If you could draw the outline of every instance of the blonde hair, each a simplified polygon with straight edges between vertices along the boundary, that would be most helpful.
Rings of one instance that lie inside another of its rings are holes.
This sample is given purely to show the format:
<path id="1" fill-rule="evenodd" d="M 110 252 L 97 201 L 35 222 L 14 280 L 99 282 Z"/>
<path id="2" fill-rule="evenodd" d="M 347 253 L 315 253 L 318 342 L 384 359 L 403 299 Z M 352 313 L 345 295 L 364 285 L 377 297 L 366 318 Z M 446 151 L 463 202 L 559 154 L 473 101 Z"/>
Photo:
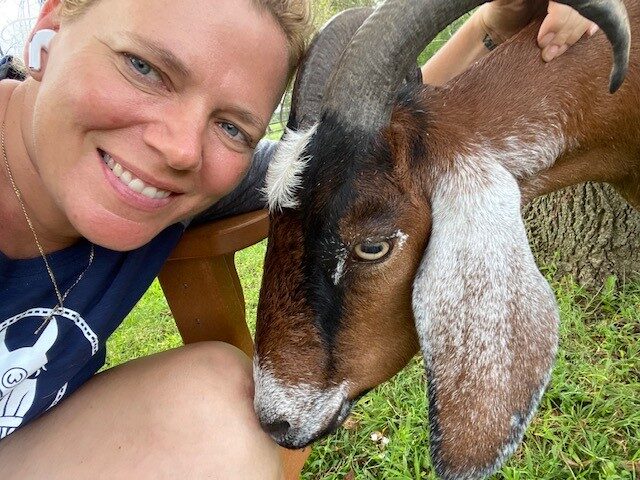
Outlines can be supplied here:
<path id="1" fill-rule="evenodd" d="M 289 47 L 289 73 L 288 78 L 290 80 L 301 62 L 305 53 L 308 41 L 313 30 L 311 19 L 311 15 L 310 0 L 251 0 L 254 5 L 265 10 L 271 14 L 285 34 Z"/>
<path id="2" fill-rule="evenodd" d="M 303 57 L 310 37 L 313 30 L 311 18 L 310 0 L 250 0 L 256 8 L 271 14 L 285 34 L 289 48 L 289 78 L 290 80 Z M 72 19 L 82 14 L 99 0 L 61 0 L 60 16 L 64 19 Z"/>

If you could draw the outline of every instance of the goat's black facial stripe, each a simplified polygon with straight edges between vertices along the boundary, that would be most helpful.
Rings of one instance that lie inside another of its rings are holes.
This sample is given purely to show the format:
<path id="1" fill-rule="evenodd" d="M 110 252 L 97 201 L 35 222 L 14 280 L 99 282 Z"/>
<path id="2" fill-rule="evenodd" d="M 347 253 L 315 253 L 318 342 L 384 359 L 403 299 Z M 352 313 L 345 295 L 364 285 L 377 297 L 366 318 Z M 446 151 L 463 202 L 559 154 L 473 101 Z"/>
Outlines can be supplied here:
<path id="1" fill-rule="evenodd" d="M 390 171 L 391 167 L 387 151 L 382 157 L 375 146 L 378 139 L 366 133 L 351 130 L 342 125 L 336 116 L 327 115 L 322 120 L 316 133 L 307 148 L 311 159 L 304 181 L 305 198 L 300 208 L 305 227 L 303 266 L 307 300 L 315 316 L 315 321 L 328 351 L 332 352 L 343 314 L 344 288 L 341 282 L 335 282 L 331 276 L 337 267 L 341 250 L 345 249 L 339 234 L 339 222 L 353 202 L 357 195 L 354 183 L 358 173 L 369 168 L 375 168 L 379 171 Z"/>
<path id="2" fill-rule="evenodd" d="M 425 85 L 408 84 L 402 87 L 399 91 L 397 101 L 398 105 L 408 110 L 412 115 L 412 123 L 414 127 L 414 133 L 409 140 L 411 142 L 410 147 L 411 154 L 410 159 L 410 166 L 416 168 L 428 158 L 427 143 L 426 138 L 430 129 L 430 123 L 432 116 L 429 114 L 421 100 Z"/>
<path id="3" fill-rule="evenodd" d="M 311 158 L 303 181 L 300 213 L 303 219 L 305 231 L 303 265 L 307 301 L 314 313 L 314 319 L 329 353 L 333 351 L 336 336 L 340 328 L 343 316 L 344 286 L 348 281 L 348 275 L 339 283 L 332 278 L 345 247 L 339 234 L 339 222 L 357 198 L 356 178 L 367 172 L 391 175 L 393 168 L 392 153 L 387 142 L 383 140 L 381 132 L 377 134 L 355 130 L 342 123 L 338 114 L 326 113 L 319 123 L 317 131 L 308 145 L 305 153 Z M 397 104 L 413 112 L 421 125 L 426 121 L 425 113 L 418 99 L 424 85 L 407 84 L 399 92 Z M 423 136 L 418 135 L 411 147 L 414 162 L 423 162 L 427 153 Z"/>

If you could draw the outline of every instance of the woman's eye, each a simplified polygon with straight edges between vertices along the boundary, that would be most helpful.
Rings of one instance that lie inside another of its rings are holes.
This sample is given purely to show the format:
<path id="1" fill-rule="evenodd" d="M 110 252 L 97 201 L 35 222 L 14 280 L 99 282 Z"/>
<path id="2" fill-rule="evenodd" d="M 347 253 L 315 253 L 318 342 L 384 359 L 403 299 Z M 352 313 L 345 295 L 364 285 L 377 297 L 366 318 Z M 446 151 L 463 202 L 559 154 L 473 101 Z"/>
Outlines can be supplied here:
<path id="1" fill-rule="evenodd" d="M 143 75 L 147 75 L 148 74 L 152 71 L 152 67 L 146 62 L 143 60 L 136 57 L 130 57 L 130 61 L 132 65 L 137 71 Z"/>
<path id="2" fill-rule="evenodd" d="M 138 74 L 144 77 L 148 77 L 155 82 L 162 82 L 162 78 L 155 68 L 151 64 L 144 60 L 138 57 L 128 54 L 126 54 L 127 59 L 131 66 L 135 71 Z"/>
<path id="3" fill-rule="evenodd" d="M 223 122 L 220 125 L 227 134 L 233 138 L 235 138 L 239 135 L 241 134 L 241 133 L 238 128 L 234 125 L 229 123 Z"/>
<path id="4" fill-rule="evenodd" d="M 222 129 L 231 139 L 243 142 L 248 143 L 246 135 L 237 127 L 233 124 L 226 122 L 220 122 L 219 124 Z"/>
<path id="5" fill-rule="evenodd" d="M 389 242 L 383 241 L 379 242 L 364 242 L 356 245 L 354 249 L 355 254 L 360 260 L 369 261 L 373 261 L 378 260 L 384 257 L 388 254 L 390 250 L 390 246 Z"/>

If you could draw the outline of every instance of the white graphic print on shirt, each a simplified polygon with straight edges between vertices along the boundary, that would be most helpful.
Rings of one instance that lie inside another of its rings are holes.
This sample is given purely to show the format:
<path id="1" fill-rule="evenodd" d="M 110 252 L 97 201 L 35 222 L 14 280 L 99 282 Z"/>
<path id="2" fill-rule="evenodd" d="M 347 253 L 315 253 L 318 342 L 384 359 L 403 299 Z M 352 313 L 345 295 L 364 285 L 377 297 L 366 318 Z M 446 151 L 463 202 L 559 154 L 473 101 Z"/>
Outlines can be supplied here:
<path id="1" fill-rule="evenodd" d="M 69 384 L 65 383 L 59 386 L 49 406 L 41 405 L 43 398 L 37 398 L 36 395 L 51 395 L 51 391 L 37 391 L 37 385 L 42 390 L 42 373 L 49 371 L 47 365 L 49 361 L 47 354 L 60 335 L 61 322 L 70 321 L 75 325 L 83 338 L 90 344 L 91 358 L 98 353 L 100 345 L 98 336 L 80 314 L 74 310 L 65 307 L 54 310 L 50 308 L 33 308 L 0 322 L 0 440 L 13 432 L 28 418 L 33 417 L 34 412 L 28 412 L 32 407 L 36 409 L 38 402 L 42 412 L 55 406 L 66 395 Z M 9 343 L 6 339 L 8 328 L 23 321 L 29 321 L 35 318 L 40 321 L 54 315 L 33 346 L 9 350 Z M 63 336 L 68 339 L 69 331 Z"/>
<path id="2" fill-rule="evenodd" d="M 48 362 L 47 353 L 54 343 L 58 335 L 58 326 L 55 318 L 50 321 L 45 329 L 33 346 L 20 348 L 10 352 L 5 344 L 6 328 L 0 331 L 0 439 L 4 438 L 21 425 L 24 417 L 34 402 L 38 376 Z"/>

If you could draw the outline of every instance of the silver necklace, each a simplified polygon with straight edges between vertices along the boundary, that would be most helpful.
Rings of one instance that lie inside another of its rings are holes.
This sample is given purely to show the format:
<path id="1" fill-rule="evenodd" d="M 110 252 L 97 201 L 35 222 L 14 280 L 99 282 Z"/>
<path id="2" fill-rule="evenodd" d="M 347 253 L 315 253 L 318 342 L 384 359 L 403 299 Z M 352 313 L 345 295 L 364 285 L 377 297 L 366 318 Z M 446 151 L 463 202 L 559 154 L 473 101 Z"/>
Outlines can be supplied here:
<path id="1" fill-rule="evenodd" d="M 88 264 L 76 279 L 72 285 L 62 294 L 57 283 L 52 269 L 49 263 L 39 240 L 32 222 L 27 212 L 26 207 L 23 201 L 21 192 L 17 186 L 8 162 L 5 143 L 5 122 L 3 119 L 0 137 L 1 135 L 1 143 L 4 162 L 12 187 L 18 200 L 27 223 L 32 233 L 39 252 L 45 264 L 46 269 L 53 285 L 58 302 L 49 315 L 45 317 L 43 322 L 34 333 L 37 334 L 50 320 L 55 315 L 61 312 L 64 308 L 63 302 L 67 297 L 71 291 L 80 281 L 93 263 L 95 252 L 94 244 L 91 242 L 91 246 Z"/>

